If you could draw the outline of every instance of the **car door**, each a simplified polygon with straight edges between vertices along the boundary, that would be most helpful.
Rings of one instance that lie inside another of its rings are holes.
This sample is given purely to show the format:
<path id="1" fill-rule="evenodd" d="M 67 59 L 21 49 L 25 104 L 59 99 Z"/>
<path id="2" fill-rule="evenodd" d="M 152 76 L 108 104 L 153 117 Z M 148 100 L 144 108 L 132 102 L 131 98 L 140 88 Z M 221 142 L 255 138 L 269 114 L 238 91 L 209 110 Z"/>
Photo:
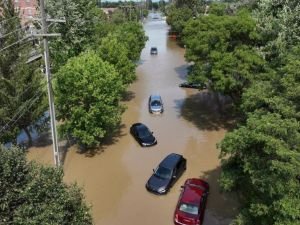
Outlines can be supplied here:
<path id="1" fill-rule="evenodd" d="M 184 171 L 186 167 L 186 162 L 184 158 L 180 158 L 182 159 L 178 162 L 177 167 L 177 178 L 179 178 L 182 174 Z"/>

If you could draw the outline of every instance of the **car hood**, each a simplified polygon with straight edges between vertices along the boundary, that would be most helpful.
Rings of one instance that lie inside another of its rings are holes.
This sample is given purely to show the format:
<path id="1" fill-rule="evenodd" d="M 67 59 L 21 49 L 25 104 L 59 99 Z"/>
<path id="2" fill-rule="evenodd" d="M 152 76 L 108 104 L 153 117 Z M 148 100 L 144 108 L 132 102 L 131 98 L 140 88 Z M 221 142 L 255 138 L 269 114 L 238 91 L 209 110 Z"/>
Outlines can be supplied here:
<path id="1" fill-rule="evenodd" d="M 147 183 L 148 188 L 151 189 L 151 190 L 159 193 L 159 189 L 162 188 L 167 188 L 168 185 L 170 181 L 169 179 L 163 179 L 158 177 L 153 174 L 149 179 Z"/>
<path id="2" fill-rule="evenodd" d="M 175 213 L 175 220 L 178 220 L 176 221 L 182 224 L 191 225 L 196 225 L 197 223 L 198 215 L 194 215 L 183 212 L 177 209 Z"/>

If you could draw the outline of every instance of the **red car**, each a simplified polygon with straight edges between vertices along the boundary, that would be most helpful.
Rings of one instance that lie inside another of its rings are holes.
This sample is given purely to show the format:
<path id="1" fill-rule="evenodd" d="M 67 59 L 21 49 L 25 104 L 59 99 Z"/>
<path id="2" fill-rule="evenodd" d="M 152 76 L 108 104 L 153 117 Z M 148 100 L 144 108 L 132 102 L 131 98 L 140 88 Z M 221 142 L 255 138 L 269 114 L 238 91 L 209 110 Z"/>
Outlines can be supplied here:
<path id="1" fill-rule="evenodd" d="M 174 216 L 174 223 L 177 225 L 201 225 L 203 220 L 206 204 L 207 198 L 209 191 L 209 187 L 208 183 L 203 180 L 195 178 L 187 179 L 182 189 L 175 211 Z"/>

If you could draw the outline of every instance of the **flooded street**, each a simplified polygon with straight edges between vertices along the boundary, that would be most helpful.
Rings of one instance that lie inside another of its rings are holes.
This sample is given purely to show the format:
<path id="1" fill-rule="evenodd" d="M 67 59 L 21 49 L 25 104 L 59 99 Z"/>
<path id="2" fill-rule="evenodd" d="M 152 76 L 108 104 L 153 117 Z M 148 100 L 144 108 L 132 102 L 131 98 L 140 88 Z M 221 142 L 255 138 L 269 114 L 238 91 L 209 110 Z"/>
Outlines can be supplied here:
<path id="1" fill-rule="evenodd" d="M 141 61 L 137 69 L 138 80 L 130 86 L 127 98 L 124 104 L 128 107 L 122 118 L 122 124 L 119 134 L 111 141 L 93 153 L 79 154 L 75 146 L 70 147 L 65 157 L 64 168 L 66 182 L 77 182 L 83 189 L 88 203 L 92 205 L 92 214 L 96 225 L 172 225 L 174 211 L 180 192 L 180 187 L 187 178 L 198 177 L 205 179 L 210 185 L 210 193 L 203 225 L 227 225 L 236 213 L 236 202 L 234 196 L 221 194 L 217 182 L 220 172 L 219 150 L 216 149 L 216 145 L 224 136 L 228 125 L 220 112 L 220 103 L 214 94 L 204 91 L 178 88 L 178 84 L 185 81 L 187 64 L 184 60 L 184 49 L 178 47 L 175 42 L 167 38 L 168 27 L 164 21 L 147 21 L 144 26 L 149 39 L 141 56 Z M 145 184 L 153 170 L 165 156 L 172 152 L 182 154 L 187 160 L 187 170 L 166 196 L 156 196 L 146 191 Z M 130 134 L 129 129 L 131 125 L 137 122 L 145 123 L 154 133 L 158 141 L 156 146 L 148 148 L 141 148 Z M 45 163 L 52 163 L 53 159 L 51 146 L 31 148 L 27 157 Z M 163 115 L 150 115 L 147 106 L 149 95 L 159 93 L 163 99 L 165 110 Z M 150 55 L 151 46 L 157 46 L 159 55 Z"/>

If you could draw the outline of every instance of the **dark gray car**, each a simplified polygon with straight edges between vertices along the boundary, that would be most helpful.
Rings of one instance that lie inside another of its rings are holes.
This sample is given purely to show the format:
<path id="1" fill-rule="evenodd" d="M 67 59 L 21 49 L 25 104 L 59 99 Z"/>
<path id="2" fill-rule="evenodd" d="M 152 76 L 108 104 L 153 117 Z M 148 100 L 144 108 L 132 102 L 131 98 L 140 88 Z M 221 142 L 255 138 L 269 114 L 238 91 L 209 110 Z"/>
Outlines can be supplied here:
<path id="1" fill-rule="evenodd" d="M 157 194 L 166 194 L 168 191 L 170 189 L 183 173 L 186 169 L 186 159 L 181 155 L 175 153 L 171 153 L 163 160 L 155 170 L 153 170 L 153 175 L 151 176 L 146 184 L 146 189 L 151 192 Z"/>
<path id="2" fill-rule="evenodd" d="M 162 99 L 160 95 L 151 95 L 149 98 L 148 105 L 150 114 L 151 113 L 163 113 L 164 109 Z"/>

